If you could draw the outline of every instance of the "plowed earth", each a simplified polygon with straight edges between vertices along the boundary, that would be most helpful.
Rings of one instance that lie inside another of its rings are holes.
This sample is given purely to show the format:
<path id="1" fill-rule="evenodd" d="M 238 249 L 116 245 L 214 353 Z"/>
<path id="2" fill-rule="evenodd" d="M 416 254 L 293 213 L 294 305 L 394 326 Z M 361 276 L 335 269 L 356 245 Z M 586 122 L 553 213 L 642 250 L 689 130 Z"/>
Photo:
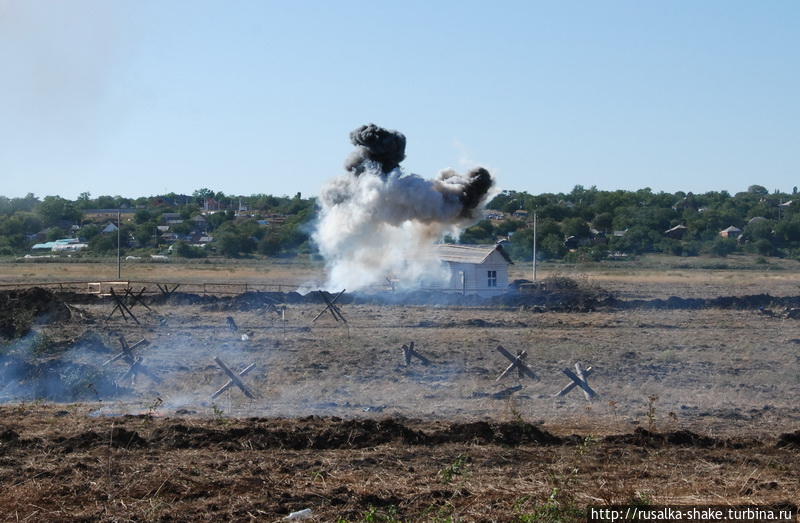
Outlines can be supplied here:
<path id="1" fill-rule="evenodd" d="M 310 417 L 301 419 L 258 418 L 240 419 L 150 416 L 91 417 L 87 406 L 52 407 L 25 405 L 0 409 L 5 429 L 0 431 L 0 513 L 4 519 L 65 520 L 277 520 L 294 511 L 310 508 L 318 521 L 373 520 L 378 517 L 418 520 L 512 521 L 547 512 L 548 502 L 559 501 L 564 518 L 577 517 L 584 506 L 658 499 L 676 502 L 732 502 L 788 503 L 800 492 L 798 432 L 768 439 L 721 438 L 684 431 L 655 433 L 642 429 L 626 434 L 595 435 L 560 435 L 524 422 L 427 422 L 393 418 L 370 420 Z"/>

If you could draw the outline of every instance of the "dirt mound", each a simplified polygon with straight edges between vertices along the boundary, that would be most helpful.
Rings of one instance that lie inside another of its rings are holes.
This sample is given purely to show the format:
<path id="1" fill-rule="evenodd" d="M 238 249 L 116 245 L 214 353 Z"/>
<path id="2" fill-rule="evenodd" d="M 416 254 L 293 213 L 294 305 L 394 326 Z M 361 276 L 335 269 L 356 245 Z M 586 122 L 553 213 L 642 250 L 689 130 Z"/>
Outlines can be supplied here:
<path id="1" fill-rule="evenodd" d="M 143 447 L 147 446 L 147 441 L 140 437 L 138 433 L 134 431 L 129 431 L 122 427 L 114 427 L 109 434 L 101 435 L 94 431 L 89 431 L 67 438 L 56 438 L 53 442 L 64 448 L 65 451 L 70 452 L 77 450 L 87 449 L 99 446 L 110 446 L 116 448 L 122 448 Z"/>
<path id="2" fill-rule="evenodd" d="M 633 434 L 615 435 L 604 437 L 606 442 L 655 448 L 670 446 L 675 446 L 701 448 L 742 448 L 750 445 L 750 442 L 716 438 L 700 435 L 693 432 L 684 430 L 672 432 L 660 433 L 652 432 L 642 428 L 637 428 Z"/>
<path id="3" fill-rule="evenodd" d="M 738 296 L 725 296 L 713 298 L 684 298 L 673 296 L 666 299 L 640 300 L 618 300 L 611 297 L 603 303 L 607 306 L 620 309 L 687 310 L 694 310 L 710 308 L 746 310 L 751 309 L 760 309 L 769 307 L 790 309 L 800 306 L 800 296 L 777 297 L 766 294 Z"/>
<path id="4" fill-rule="evenodd" d="M 71 316 L 70 311 L 63 300 L 48 290 L 38 287 L 19 290 L 0 291 L 0 337 L 12 339 L 26 335 L 34 324 L 42 324 L 69 320 Z"/>
<path id="5" fill-rule="evenodd" d="M 800 429 L 792 433 L 785 433 L 780 436 L 778 442 L 776 446 L 780 447 L 784 447 L 800 449 Z"/>
<path id="6" fill-rule="evenodd" d="M 312 293 L 304 296 L 296 292 L 248 292 L 232 296 L 203 295 L 183 292 L 175 292 L 168 297 L 163 295 L 150 296 L 150 303 L 155 304 L 184 305 L 202 305 L 205 310 L 220 311 L 246 311 L 259 309 L 280 304 L 322 303 L 322 301 Z"/>
<path id="7" fill-rule="evenodd" d="M 285 428 L 258 423 L 237 427 L 221 429 L 174 424 L 156 429 L 150 437 L 150 444 L 174 448 L 201 448 L 211 446 L 219 446 L 228 450 L 247 448 L 259 449 L 286 448 L 295 450 L 316 449 L 365 448 L 396 441 L 411 445 L 434 445 L 448 443 L 476 442 L 485 444 L 520 445 L 528 444 L 551 445 L 562 444 L 563 440 L 535 426 L 524 423 L 503 423 L 493 424 L 482 422 L 449 425 L 443 429 L 427 432 L 412 429 L 397 420 L 341 420 L 337 418 L 325 419 L 312 417 L 300 421 L 291 427 Z"/>
<path id="8" fill-rule="evenodd" d="M 548 445 L 555 445 L 562 444 L 566 441 L 543 430 L 534 425 L 522 422 L 490 423 L 481 421 L 471 423 L 453 424 L 442 431 L 432 433 L 429 437 L 431 443 L 475 442 L 485 444 L 500 444 L 513 446 L 529 444 Z"/>
<path id="9" fill-rule="evenodd" d="M 350 420 L 337 423 L 302 423 L 298 426 L 287 428 L 274 428 L 259 423 L 236 427 L 221 429 L 174 424 L 156 429 L 151 436 L 150 443 L 170 448 L 202 448 L 212 446 L 218 446 L 228 450 L 239 450 L 243 448 L 250 448 L 260 450 L 276 448 L 286 448 L 295 450 L 312 449 L 366 448 L 396 440 L 412 443 L 419 441 L 420 435 L 393 420 L 380 421 L 364 420 Z"/>

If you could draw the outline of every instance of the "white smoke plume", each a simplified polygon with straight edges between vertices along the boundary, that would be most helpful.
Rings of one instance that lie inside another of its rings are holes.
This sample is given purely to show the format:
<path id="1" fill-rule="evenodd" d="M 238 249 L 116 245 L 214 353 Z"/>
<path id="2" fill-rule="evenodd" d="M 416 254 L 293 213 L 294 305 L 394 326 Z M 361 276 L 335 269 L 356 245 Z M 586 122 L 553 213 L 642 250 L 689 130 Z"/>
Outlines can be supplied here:
<path id="1" fill-rule="evenodd" d="M 344 288 L 354 291 L 385 282 L 385 278 L 392 277 L 398 280 L 401 286 L 410 287 L 447 282 L 449 274 L 434 255 L 433 244 L 448 235 L 456 236 L 479 217 L 481 208 L 493 183 L 491 175 L 481 167 L 462 175 L 450 169 L 442 171 L 436 179 L 427 180 L 417 175 L 403 173 L 398 164 L 404 158 L 405 135 L 369 124 L 351 132 L 351 140 L 357 148 L 345 164 L 349 172 L 331 181 L 323 188 L 320 198 L 320 218 L 314 237 L 328 268 L 327 289 L 336 290 Z"/>

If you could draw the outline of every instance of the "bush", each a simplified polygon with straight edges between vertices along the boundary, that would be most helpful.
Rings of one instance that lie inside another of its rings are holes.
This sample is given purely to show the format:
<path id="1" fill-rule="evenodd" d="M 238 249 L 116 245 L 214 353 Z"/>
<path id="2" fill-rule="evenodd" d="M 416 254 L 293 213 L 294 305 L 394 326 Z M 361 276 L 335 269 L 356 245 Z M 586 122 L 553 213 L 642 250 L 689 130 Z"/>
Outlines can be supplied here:
<path id="1" fill-rule="evenodd" d="M 729 254 L 733 253 L 737 247 L 736 241 L 728 238 L 719 237 L 711 244 L 710 248 L 710 252 L 715 255 L 721 257 L 725 257 Z"/>
<path id="2" fill-rule="evenodd" d="M 184 258 L 203 258 L 207 256 L 207 254 L 204 249 L 198 247 L 192 246 L 183 241 L 177 241 L 173 247 L 173 253 L 177 256 Z"/>
<path id="3" fill-rule="evenodd" d="M 754 244 L 755 251 L 764 256 L 768 256 L 772 254 L 774 249 L 771 241 L 767 239 L 764 238 L 757 240 Z"/>

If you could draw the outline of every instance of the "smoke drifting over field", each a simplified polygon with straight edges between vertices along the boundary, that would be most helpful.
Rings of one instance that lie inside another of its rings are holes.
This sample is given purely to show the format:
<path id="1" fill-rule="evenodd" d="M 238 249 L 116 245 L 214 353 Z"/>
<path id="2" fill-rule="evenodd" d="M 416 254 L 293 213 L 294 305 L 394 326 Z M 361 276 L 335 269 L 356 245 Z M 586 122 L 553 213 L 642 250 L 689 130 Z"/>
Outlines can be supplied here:
<path id="1" fill-rule="evenodd" d="M 449 276 L 432 252 L 432 245 L 447 235 L 458 236 L 462 230 L 480 217 L 480 210 L 494 181 L 486 169 L 476 168 L 465 174 L 460 174 L 451 169 L 443 170 L 435 179 L 429 180 L 415 174 L 407 174 L 398 166 L 405 157 L 406 137 L 401 133 L 369 124 L 354 130 L 349 137 L 356 148 L 344 164 L 349 173 L 334 179 L 323 188 L 320 199 L 320 219 L 314 238 L 328 265 L 328 288 L 357 290 L 382 281 L 388 276 L 396 277 L 402 285 L 410 286 L 443 281 Z"/>

